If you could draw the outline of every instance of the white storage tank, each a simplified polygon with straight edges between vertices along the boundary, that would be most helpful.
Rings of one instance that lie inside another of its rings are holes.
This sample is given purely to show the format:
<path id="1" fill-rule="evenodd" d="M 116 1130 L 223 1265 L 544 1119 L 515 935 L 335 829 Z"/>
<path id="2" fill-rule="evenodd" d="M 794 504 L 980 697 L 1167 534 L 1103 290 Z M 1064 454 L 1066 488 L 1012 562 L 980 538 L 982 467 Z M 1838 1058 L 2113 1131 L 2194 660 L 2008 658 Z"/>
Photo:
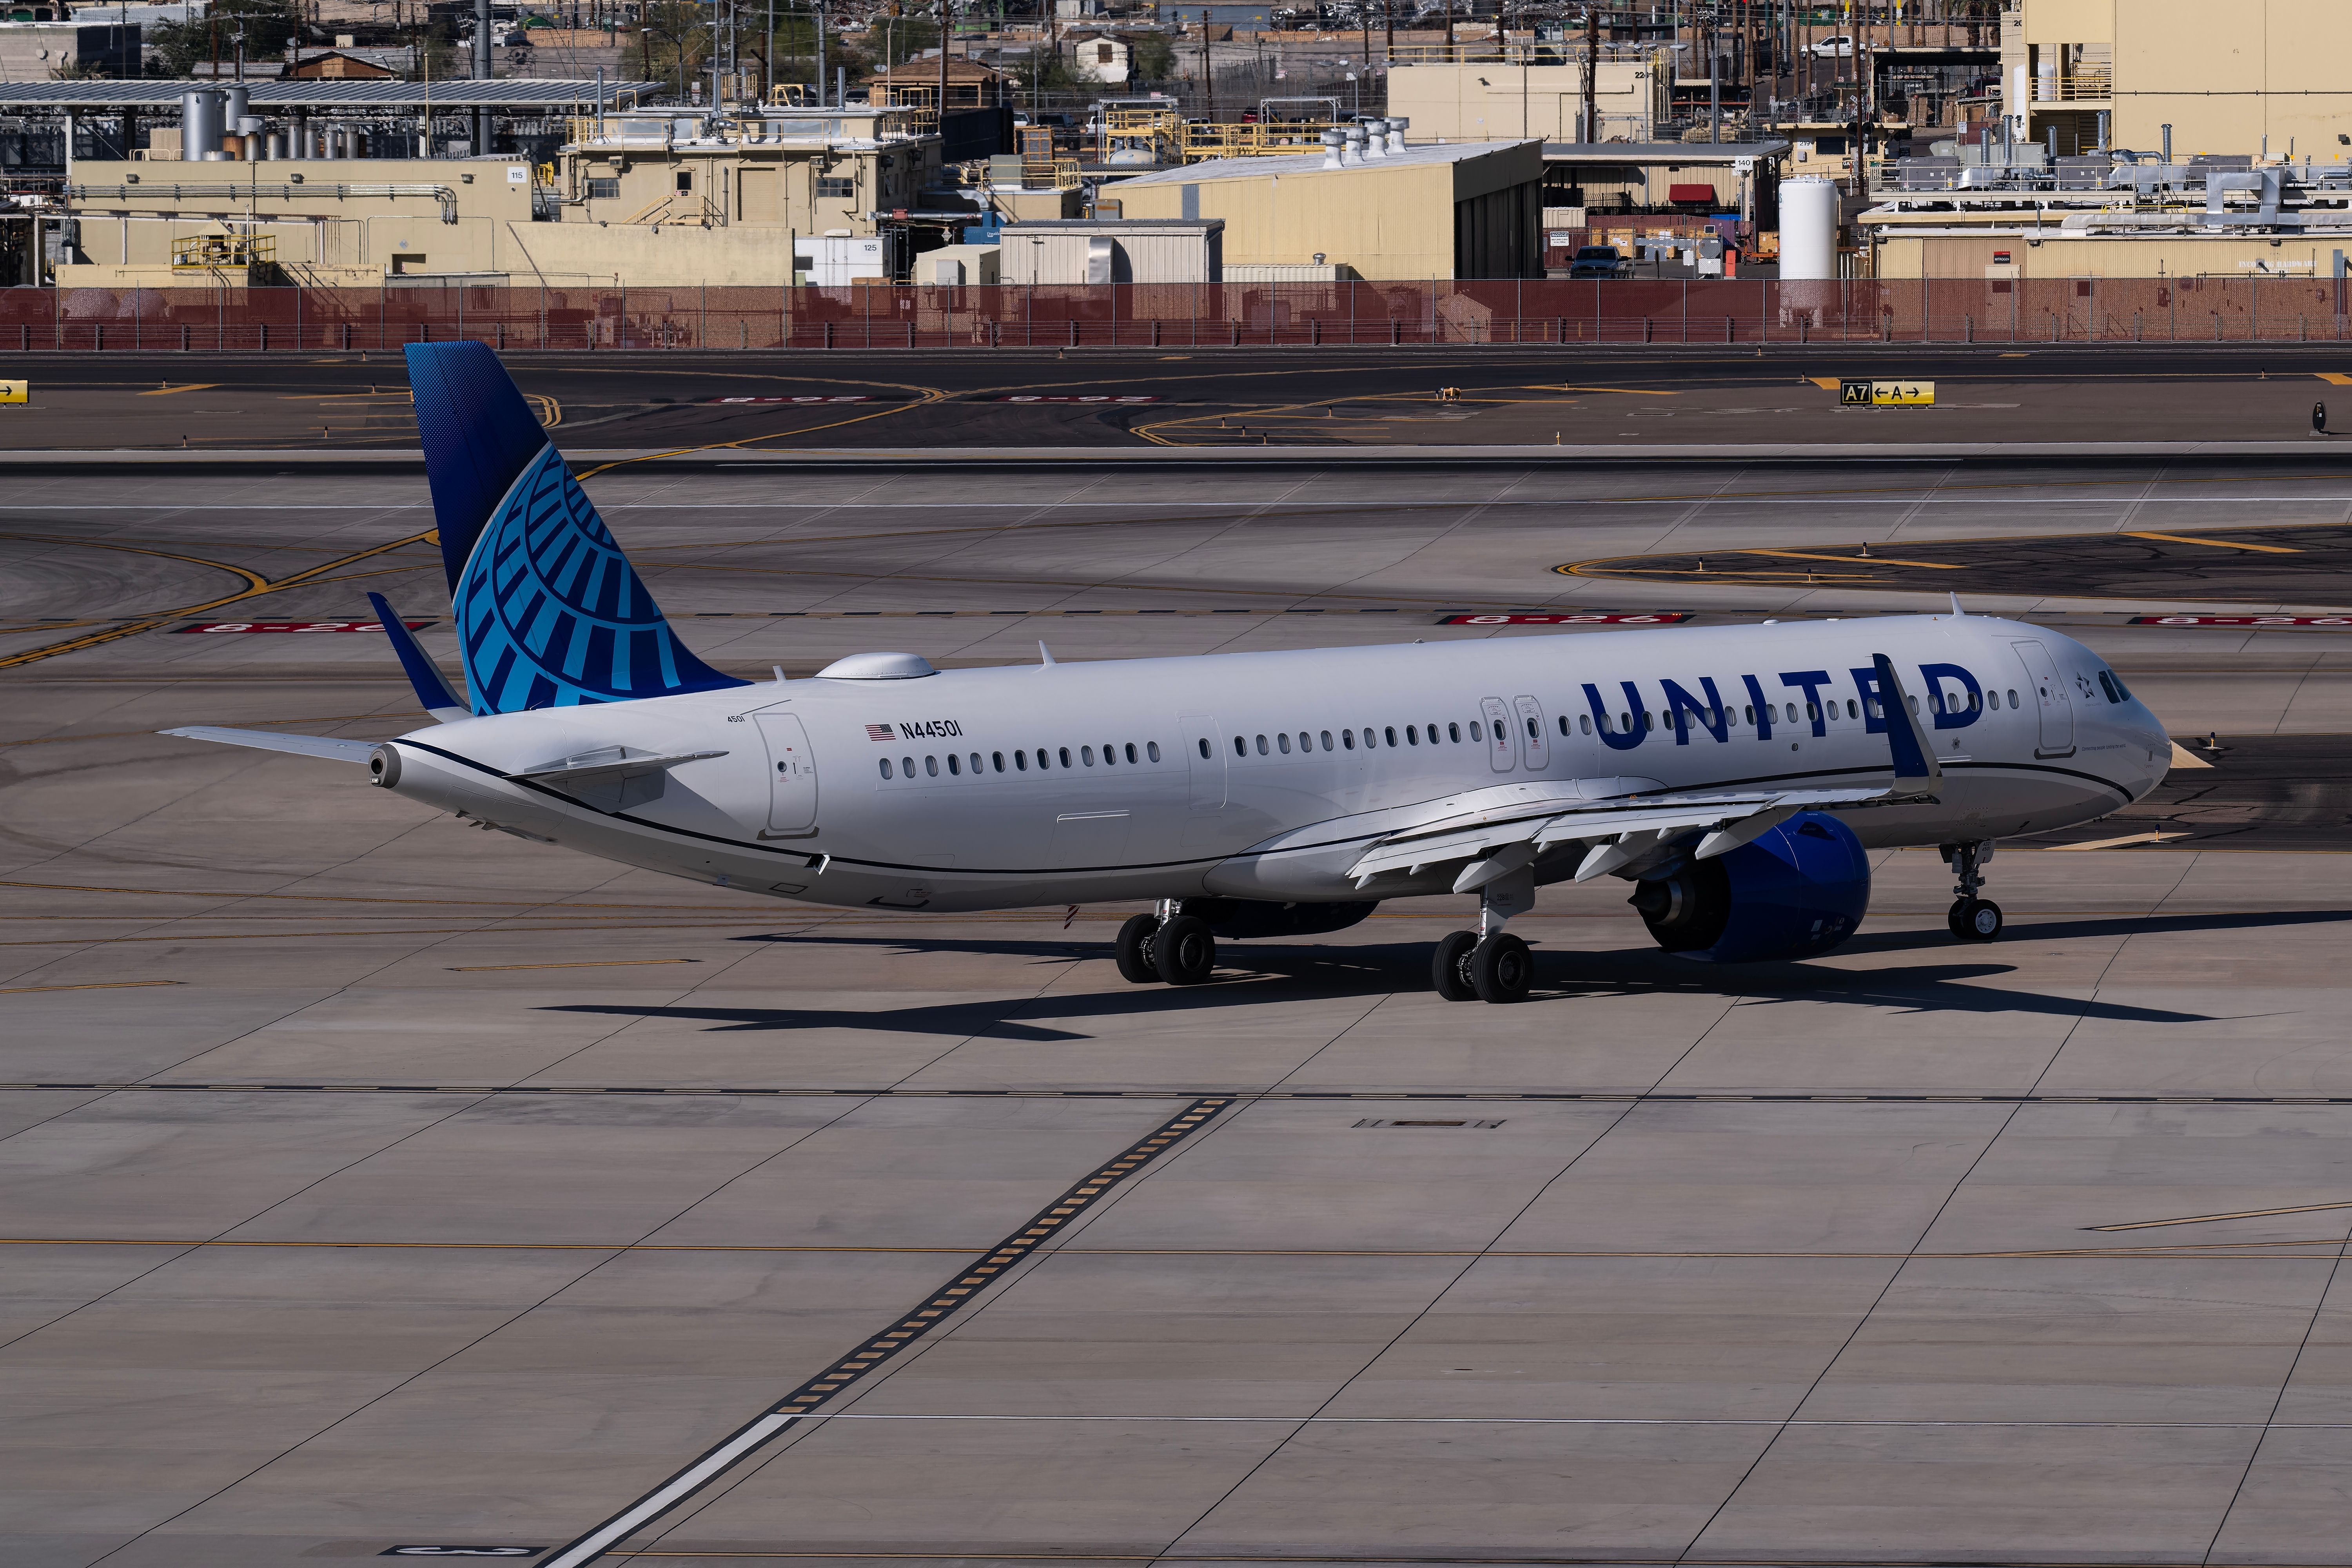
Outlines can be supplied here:
<path id="1" fill-rule="evenodd" d="M 1797 177 L 1782 182 L 1779 190 L 1780 215 L 1780 276 L 1783 280 L 1829 280 L 1838 277 L 1837 237 L 1841 190 L 1833 180 L 1819 177 Z"/>

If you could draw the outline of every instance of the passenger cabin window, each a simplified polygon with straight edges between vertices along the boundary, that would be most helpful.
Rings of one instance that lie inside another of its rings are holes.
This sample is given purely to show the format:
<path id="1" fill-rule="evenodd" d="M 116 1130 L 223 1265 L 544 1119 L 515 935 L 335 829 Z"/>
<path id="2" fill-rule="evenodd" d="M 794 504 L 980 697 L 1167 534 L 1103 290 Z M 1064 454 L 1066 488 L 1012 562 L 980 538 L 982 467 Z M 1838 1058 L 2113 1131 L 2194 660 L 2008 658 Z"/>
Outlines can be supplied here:
<path id="1" fill-rule="evenodd" d="M 883 757 L 880 761 L 880 776 L 887 780 L 893 776 L 893 769 L 890 760 Z"/>

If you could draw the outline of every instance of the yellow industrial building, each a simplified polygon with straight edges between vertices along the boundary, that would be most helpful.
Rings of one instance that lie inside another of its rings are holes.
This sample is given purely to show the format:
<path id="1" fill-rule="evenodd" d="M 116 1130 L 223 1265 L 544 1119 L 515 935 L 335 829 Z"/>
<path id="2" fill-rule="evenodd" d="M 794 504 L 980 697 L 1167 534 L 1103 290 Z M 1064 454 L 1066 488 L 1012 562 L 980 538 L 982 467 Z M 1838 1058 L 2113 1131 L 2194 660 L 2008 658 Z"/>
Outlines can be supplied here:
<path id="1" fill-rule="evenodd" d="M 1595 134 L 1581 134 L 1585 64 L 1581 58 L 1558 64 L 1556 49 L 1517 51 L 1521 58 L 1448 63 L 1394 63 L 1388 73 L 1388 113 L 1409 118 L 1415 141 L 1486 142 L 1507 138 L 1558 142 L 1648 142 L 1666 113 L 1668 82 L 1660 50 L 1604 49 L 1595 73 Z"/>
<path id="2" fill-rule="evenodd" d="M 2028 141 L 2043 142 L 2055 129 L 2062 154 L 2097 146 L 2099 116 L 2108 115 L 2108 146 L 2157 150 L 2169 123 L 2176 154 L 2315 153 L 2327 156 L 2352 130 L 2352 88 L 2345 78 L 2352 58 L 2352 7 L 2338 0 L 2235 0 L 2218 7 L 2208 0 L 2016 0 L 2003 29 L 2004 107 Z"/>
<path id="3" fill-rule="evenodd" d="M 419 274 L 567 284 L 617 281 L 651 286 L 789 285 L 811 265 L 795 255 L 829 237 L 875 235 L 874 212 L 918 205 L 918 192 L 940 181 L 938 136 L 917 132 L 904 110 L 782 110 L 711 131 L 699 120 L 639 114 L 582 120 L 551 172 L 507 160 L 307 159 L 268 162 L 77 161 L 67 195 L 73 216 L 72 261 L 58 267 L 60 285 L 108 287 L 215 280 L 235 256 L 246 280 L 345 285 Z M 235 237 L 238 245 L 204 244 L 205 236 Z"/>
<path id="4" fill-rule="evenodd" d="M 1340 154 L 1217 160 L 1136 176 L 1108 187 L 1127 219 L 1222 220 L 1224 277 L 1268 280 L 1457 279 L 1543 277 L 1538 240 L 1543 169 L 1541 143 L 1531 141 L 1412 146 L 1361 162 L 1340 163 Z"/>

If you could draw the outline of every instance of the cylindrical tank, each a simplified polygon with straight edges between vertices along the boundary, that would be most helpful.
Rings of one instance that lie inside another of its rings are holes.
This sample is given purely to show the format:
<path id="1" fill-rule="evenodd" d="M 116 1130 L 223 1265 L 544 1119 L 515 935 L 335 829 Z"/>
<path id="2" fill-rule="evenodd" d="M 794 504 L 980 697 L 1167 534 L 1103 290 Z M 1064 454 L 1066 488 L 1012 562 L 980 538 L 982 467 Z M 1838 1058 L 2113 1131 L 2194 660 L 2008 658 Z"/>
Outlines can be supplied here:
<path id="1" fill-rule="evenodd" d="M 1780 187 L 1780 276 L 1783 280 L 1824 280 L 1837 278 L 1837 237 L 1840 194 L 1836 182 L 1822 177 L 1800 177 L 1783 181 Z"/>
<path id="2" fill-rule="evenodd" d="M 207 153 L 216 152 L 224 125 L 225 95 L 215 89 L 191 89 L 181 96 L 183 160 L 202 161 Z"/>
<path id="3" fill-rule="evenodd" d="M 263 157 L 271 161 L 282 161 L 288 158 L 288 139 L 285 132 L 268 132 L 265 140 Z"/>
<path id="4" fill-rule="evenodd" d="M 2057 60 L 2053 58 L 2044 58 L 2037 62 L 2035 80 L 2035 101 L 2041 103 L 2056 103 L 2059 98 L 2059 72 Z"/>
<path id="5" fill-rule="evenodd" d="M 242 83 L 235 83 L 218 89 L 225 95 L 224 116 L 224 129 L 236 130 L 241 121 L 250 115 L 249 98 L 250 88 Z"/>

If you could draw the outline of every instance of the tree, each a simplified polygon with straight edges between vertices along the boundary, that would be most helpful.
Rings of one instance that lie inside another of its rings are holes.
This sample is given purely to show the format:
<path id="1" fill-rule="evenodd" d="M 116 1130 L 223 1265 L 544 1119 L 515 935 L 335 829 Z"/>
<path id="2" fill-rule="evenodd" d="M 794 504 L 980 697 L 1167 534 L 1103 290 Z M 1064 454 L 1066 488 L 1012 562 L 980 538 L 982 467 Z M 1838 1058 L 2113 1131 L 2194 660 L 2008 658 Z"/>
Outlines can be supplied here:
<path id="1" fill-rule="evenodd" d="M 1165 35 L 1153 33 L 1136 37 L 1132 46 L 1132 69 L 1137 81 L 1164 81 L 1175 73 L 1173 47 Z"/>

